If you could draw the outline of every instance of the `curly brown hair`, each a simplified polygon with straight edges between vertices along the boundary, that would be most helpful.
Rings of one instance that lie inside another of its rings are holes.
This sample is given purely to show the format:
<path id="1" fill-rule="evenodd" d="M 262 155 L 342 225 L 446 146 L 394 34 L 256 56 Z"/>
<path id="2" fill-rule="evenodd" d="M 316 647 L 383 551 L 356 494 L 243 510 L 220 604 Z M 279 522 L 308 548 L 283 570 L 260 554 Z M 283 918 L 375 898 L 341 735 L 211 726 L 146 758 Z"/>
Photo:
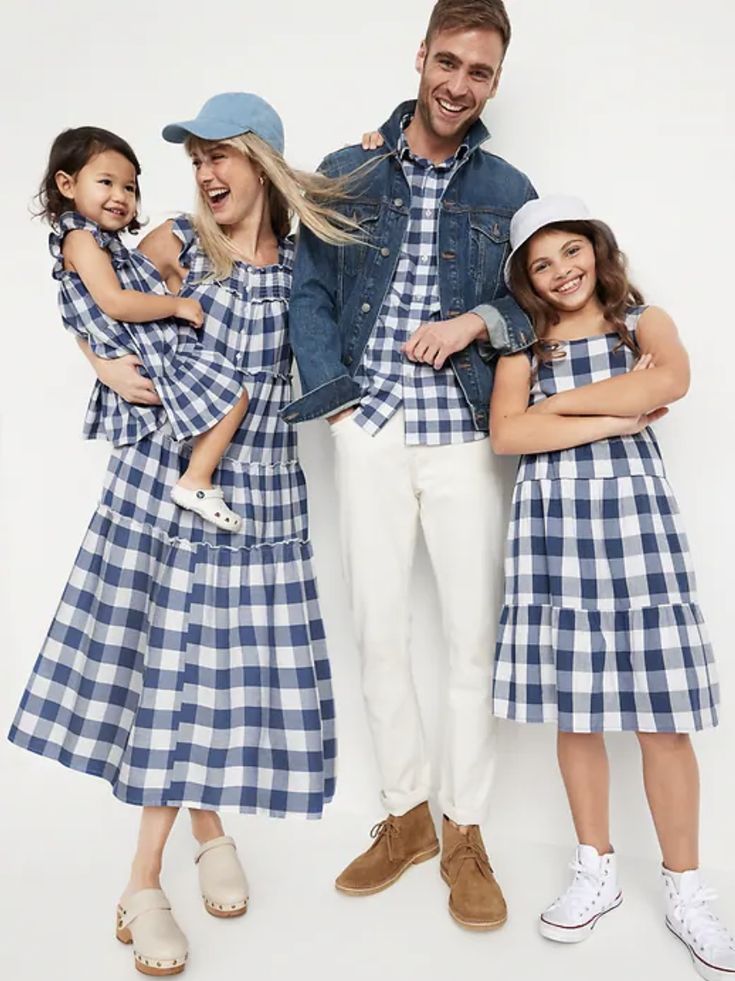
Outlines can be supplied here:
<path id="1" fill-rule="evenodd" d="M 39 207 L 35 215 L 44 219 L 54 226 L 62 214 L 73 207 L 73 203 L 63 196 L 57 187 L 55 176 L 60 170 L 74 176 L 95 156 L 106 151 L 117 151 L 133 165 L 136 176 L 136 203 L 140 205 L 140 190 L 138 181 L 141 171 L 139 162 L 133 150 L 125 140 L 111 132 L 98 127 L 84 126 L 64 130 L 55 139 L 52 145 L 46 170 L 36 197 Z M 142 227 L 136 214 L 125 229 L 134 234 Z"/>
<path id="2" fill-rule="evenodd" d="M 562 231 L 583 237 L 590 242 L 594 250 L 596 267 L 596 292 L 603 309 L 604 318 L 620 338 L 620 346 L 627 346 L 637 357 L 640 352 L 635 340 L 626 326 L 625 316 L 628 308 L 644 304 L 643 294 L 629 281 L 627 260 L 609 226 L 598 220 L 557 221 L 543 227 L 543 231 Z M 560 314 L 556 308 L 541 298 L 534 290 L 528 268 L 528 253 L 532 239 L 528 239 L 514 255 L 510 263 L 509 286 L 515 298 L 531 319 L 538 339 L 533 349 L 541 361 L 545 359 L 548 330 L 560 322 Z"/>
<path id="3" fill-rule="evenodd" d="M 483 29 L 497 31 L 502 37 L 504 53 L 507 49 L 511 38 L 511 24 L 503 0 L 438 0 L 432 11 L 425 38 L 427 48 L 434 34 L 443 31 Z"/>

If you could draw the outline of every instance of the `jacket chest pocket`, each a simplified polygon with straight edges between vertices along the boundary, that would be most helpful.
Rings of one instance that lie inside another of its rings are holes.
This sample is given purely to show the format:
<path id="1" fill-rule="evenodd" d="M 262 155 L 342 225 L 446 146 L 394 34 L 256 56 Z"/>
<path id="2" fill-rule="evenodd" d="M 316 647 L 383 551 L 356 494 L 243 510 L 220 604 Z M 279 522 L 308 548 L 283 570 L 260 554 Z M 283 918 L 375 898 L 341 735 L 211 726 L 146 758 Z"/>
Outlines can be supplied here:
<path id="1" fill-rule="evenodd" d="M 379 204 L 369 205 L 360 204 L 349 207 L 345 210 L 345 214 L 358 224 L 359 228 L 355 233 L 358 239 L 356 244 L 343 247 L 339 251 L 344 273 L 348 278 L 354 278 L 363 270 L 373 255 L 377 241 L 376 236 L 380 211 Z"/>
<path id="2" fill-rule="evenodd" d="M 503 267 L 509 253 L 510 216 L 489 210 L 478 210 L 469 211 L 470 241 L 470 272 L 475 285 L 475 293 L 477 301 L 494 296 L 496 292 L 503 282 Z"/>

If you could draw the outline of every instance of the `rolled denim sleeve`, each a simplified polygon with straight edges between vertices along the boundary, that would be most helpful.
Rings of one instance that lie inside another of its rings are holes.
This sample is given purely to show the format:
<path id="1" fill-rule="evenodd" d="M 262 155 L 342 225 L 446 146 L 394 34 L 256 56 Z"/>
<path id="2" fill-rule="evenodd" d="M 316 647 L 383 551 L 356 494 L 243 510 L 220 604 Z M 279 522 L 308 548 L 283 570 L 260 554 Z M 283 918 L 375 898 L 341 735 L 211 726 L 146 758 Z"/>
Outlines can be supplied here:
<path id="1" fill-rule="evenodd" d="M 532 323 L 527 315 L 508 291 L 504 280 L 491 303 L 480 304 L 471 311 L 476 314 L 485 322 L 488 337 L 477 342 L 479 354 L 485 362 L 489 362 L 499 355 L 511 354 L 529 347 L 535 339 Z M 520 206 L 531 200 L 537 199 L 538 195 L 533 185 L 528 180 L 525 197 Z"/>
<path id="2" fill-rule="evenodd" d="M 487 329 L 487 339 L 482 339 L 477 342 L 478 350 L 484 362 L 489 362 L 499 355 L 512 354 L 524 349 L 532 344 L 535 338 L 530 319 L 511 295 L 507 295 L 495 298 L 492 304 L 482 304 L 471 310 L 483 320 Z"/>
<path id="3" fill-rule="evenodd" d="M 300 230 L 296 249 L 289 317 L 289 337 L 299 370 L 303 395 L 283 409 L 281 414 L 286 422 L 295 423 L 330 415 L 359 401 L 360 387 L 349 374 L 342 360 L 342 344 L 336 310 L 338 248 L 326 244 L 302 224 Z"/>

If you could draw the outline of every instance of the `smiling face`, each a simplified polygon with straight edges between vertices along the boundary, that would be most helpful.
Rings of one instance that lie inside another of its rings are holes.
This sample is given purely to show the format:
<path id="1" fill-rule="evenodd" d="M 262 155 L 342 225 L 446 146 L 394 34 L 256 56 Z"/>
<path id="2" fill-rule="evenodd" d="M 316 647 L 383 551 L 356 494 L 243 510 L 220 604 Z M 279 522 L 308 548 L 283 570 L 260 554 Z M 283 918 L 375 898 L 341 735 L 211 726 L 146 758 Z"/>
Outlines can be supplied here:
<path id="1" fill-rule="evenodd" d="M 488 29 L 440 31 L 432 36 L 428 48 L 423 41 L 417 57 L 416 67 L 421 75 L 417 111 L 423 125 L 434 139 L 458 146 L 470 126 L 478 119 L 488 100 L 494 97 L 499 83 L 504 52 L 504 44 L 500 32 Z"/>
<path id="2" fill-rule="evenodd" d="M 213 143 L 196 141 L 191 144 L 190 153 L 198 189 L 219 226 L 235 226 L 241 222 L 257 208 L 261 208 L 266 194 L 265 180 L 261 181 L 262 173 L 255 163 L 233 146 L 223 143 Z"/>
<path id="3" fill-rule="evenodd" d="M 125 156 L 114 150 L 107 150 L 94 154 L 74 176 L 59 170 L 55 175 L 56 184 L 63 197 L 73 203 L 75 209 L 85 217 L 93 221 L 106 231 L 120 231 L 128 225 L 137 214 L 137 188 L 135 167 Z"/>
<path id="4" fill-rule="evenodd" d="M 584 308 L 590 301 L 595 299 L 597 282 L 595 252 L 591 241 L 581 234 L 557 229 L 545 229 L 538 232 L 529 243 L 526 260 L 526 266 L 532 287 L 538 296 L 561 312 L 575 312 Z"/>

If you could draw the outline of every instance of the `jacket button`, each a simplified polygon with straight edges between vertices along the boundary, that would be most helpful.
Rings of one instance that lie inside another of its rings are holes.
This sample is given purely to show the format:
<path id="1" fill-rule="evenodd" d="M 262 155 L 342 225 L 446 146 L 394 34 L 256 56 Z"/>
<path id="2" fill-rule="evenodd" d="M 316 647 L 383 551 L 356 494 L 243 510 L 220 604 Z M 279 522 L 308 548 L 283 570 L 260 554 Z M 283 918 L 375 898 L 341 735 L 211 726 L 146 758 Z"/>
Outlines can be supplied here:
<path id="1" fill-rule="evenodd" d="M 445 251 L 441 253 L 442 259 L 450 260 L 454 260 L 456 257 L 456 253 L 452 251 Z"/>
<path id="2" fill-rule="evenodd" d="M 385 247 L 381 248 L 381 256 L 386 257 L 390 256 L 390 250 L 388 247 Z"/>
<path id="3" fill-rule="evenodd" d="M 353 360 L 353 359 L 350 355 L 346 355 L 348 356 L 345 356 L 344 361 L 345 365 L 348 366 L 352 364 Z"/>
<path id="4" fill-rule="evenodd" d="M 399 208 L 403 206 L 403 199 L 399 197 L 398 197 L 394 199 L 394 206 Z"/>
<path id="5" fill-rule="evenodd" d="M 361 307 L 361 312 L 366 313 L 370 312 L 371 308 L 371 307 L 370 303 L 364 302 Z"/>
<path id="6" fill-rule="evenodd" d="M 452 318 L 458 316 L 459 316 L 461 311 L 454 309 L 448 311 L 448 317 Z"/>

